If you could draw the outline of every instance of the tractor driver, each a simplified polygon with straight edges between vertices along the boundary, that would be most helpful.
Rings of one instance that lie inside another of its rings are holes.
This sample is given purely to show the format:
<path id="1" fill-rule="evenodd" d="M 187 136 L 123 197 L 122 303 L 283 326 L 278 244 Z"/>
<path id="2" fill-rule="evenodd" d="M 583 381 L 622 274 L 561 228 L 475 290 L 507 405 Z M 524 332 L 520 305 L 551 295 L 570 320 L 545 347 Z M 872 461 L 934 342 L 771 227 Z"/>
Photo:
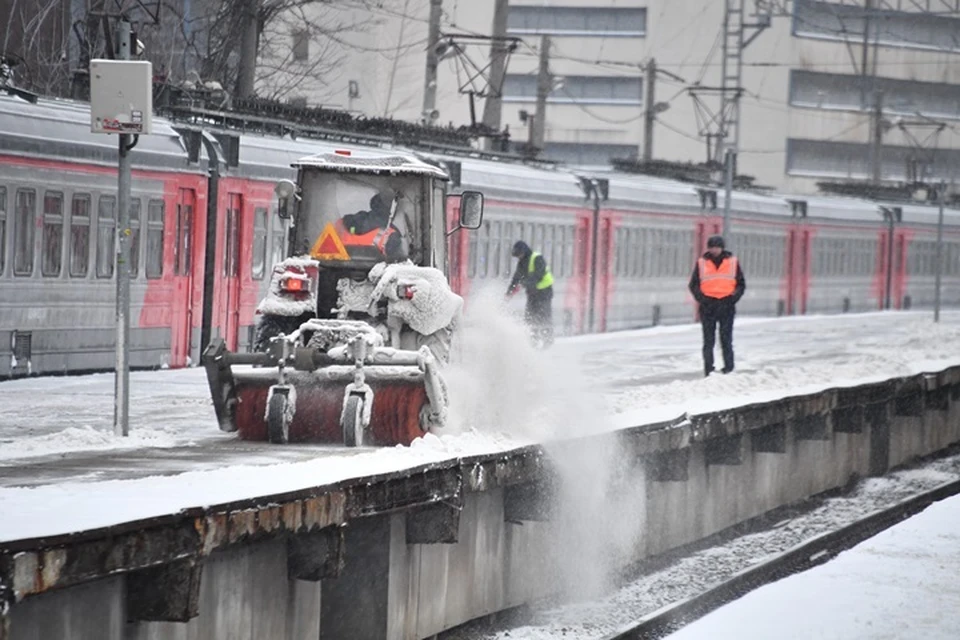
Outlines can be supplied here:
<path id="1" fill-rule="evenodd" d="M 369 202 L 370 210 L 345 215 L 336 224 L 337 231 L 348 250 L 353 247 L 373 247 L 390 262 L 404 259 L 403 240 L 401 232 L 391 221 L 391 205 L 394 197 L 391 192 L 383 191 L 374 195 Z"/>

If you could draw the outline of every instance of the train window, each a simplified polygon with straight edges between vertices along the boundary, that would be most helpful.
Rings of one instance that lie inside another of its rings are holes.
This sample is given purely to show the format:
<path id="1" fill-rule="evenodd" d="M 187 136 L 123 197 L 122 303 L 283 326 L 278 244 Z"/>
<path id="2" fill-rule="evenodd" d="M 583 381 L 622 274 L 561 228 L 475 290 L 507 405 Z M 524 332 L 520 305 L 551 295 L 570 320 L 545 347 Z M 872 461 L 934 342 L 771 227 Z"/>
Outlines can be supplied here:
<path id="1" fill-rule="evenodd" d="M 131 278 L 135 278 L 139 275 L 140 252 L 141 202 L 139 198 L 133 198 L 130 203 L 129 210 L 130 239 L 129 244 L 129 272 Z"/>
<path id="2" fill-rule="evenodd" d="M 260 207 L 255 209 L 254 214 L 254 229 L 253 246 L 252 269 L 251 275 L 254 280 L 261 280 L 265 274 L 267 241 L 267 208 Z"/>
<path id="3" fill-rule="evenodd" d="M 271 257 L 270 267 L 283 261 L 286 256 L 286 221 L 281 218 L 275 213 L 272 218 L 273 222 Z"/>
<path id="4" fill-rule="evenodd" d="M 0 275 L 4 274 L 6 254 L 6 214 L 7 208 L 6 187 L 0 187 Z"/>
<path id="5" fill-rule="evenodd" d="M 70 224 L 69 273 L 71 277 L 82 278 L 86 277 L 89 267 L 91 198 L 89 194 L 74 194 L 72 199 Z"/>
<path id="6" fill-rule="evenodd" d="M 60 275 L 62 263 L 63 235 L 63 194 L 59 192 L 53 192 L 47 191 L 44 195 L 42 251 L 42 275 L 46 277 L 56 277 Z"/>
<path id="7" fill-rule="evenodd" d="M 156 279 L 162 277 L 163 271 L 164 237 L 164 202 L 160 200 L 149 200 L 146 227 L 146 253 L 145 274 L 148 279 Z"/>
<path id="8" fill-rule="evenodd" d="M 481 232 L 479 229 L 476 231 L 468 234 L 468 257 L 467 274 L 469 278 L 474 278 L 477 274 L 477 262 L 478 258 L 477 254 L 478 250 L 478 237 Z"/>
<path id="9" fill-rule="evenodd" d="M 564 257 L 565 269 L 565 275 L 570 276 L 574 275 L 575 270 L 574 259 L 576 236 L 576 229 L 572 226 L 567 226 L 565 233 L 565 253 Z"/>
<path id="10" fill-rule="evenodd" d="M 226 222 L 224 230 L 225 234 L 223 272 L 224 277 L 237 277 L 239 272 L 239 227 L 242 204 L 241 194 L 230 193 L 228 197 L 228 206 L 226 212 Z"/>
<path id="11" fill-rule="evenodd" d="M 96 272 L 98 278 L 111 278 L 113 274 L 115 255 L 116 198 L 112 196 L 101 196 L 98 201 L 97 220 L 97 265 Z"/>
<path id="12" fill-rule="evenodd" d="M 503 248 L 501 252 L 502 267 L 501 271 L 503 275 L 509 277 L 512 271 L 512 246 L 516 240 L 514 228 L 514 223 L 508 221 L 503 223 L 503 235 L 504 241 Z"/>
<path id="13" fill-rule="evenodd" d="M 181 202 L 177 203 L 177 228 L 176 241 L 174 247 L 174 263 L 175 273 L 179 275 L 189 275 L 192 268 L 192 253 L 193 245 L 192 241 L 193 225 L 193 206 L 190 196 L 190 190 L 180 189 Z"/>
<path id="14" fill-rule="evenodd" d="M 33 271 L 36 210 L 36 192 L 31 189 L 18 189 L 16 193 L 16 202 L 14 226 L 14 275 L 31 275 Z"/>
<path id="15" fill-rule="evenodd" d="M 478 263 L 479 275 L 481 278 L 485 278 L 492 274 L 492 270 L 490 267 L 491 245 L 491 227 L 492 223 L 488 221 L 482 227 L 479 231 L 481 235 L 479 247 Z"/>
<path id="16" fill-rule="evenodd" d="M 490 226 L 490 234 L 488 254 L 488 275 L 491 277 L 498 277 L 500 274 L 500 268 L 501 230 L 501 223 L 498 221 L 491 221 Z"/>

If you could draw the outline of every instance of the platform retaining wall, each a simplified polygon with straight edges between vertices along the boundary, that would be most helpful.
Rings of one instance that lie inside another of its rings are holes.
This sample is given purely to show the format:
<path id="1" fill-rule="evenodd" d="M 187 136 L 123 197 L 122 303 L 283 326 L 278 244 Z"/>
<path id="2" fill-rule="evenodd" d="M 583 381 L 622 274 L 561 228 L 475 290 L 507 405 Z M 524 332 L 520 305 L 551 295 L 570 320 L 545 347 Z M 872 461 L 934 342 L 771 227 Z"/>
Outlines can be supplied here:
<path id="1" fill-rule="evenodd" d="M 557 589 L 557 569 L 580 549 L 556 549 L 558 484 L 557 457 L 588 456 L 592 447 L 615 451 L 624 507 L 617 517 L 634 519 L 637 533 L 617 561 L 636 561 L 706 537 L 775 508 L 845 485 L 852 477 L 875 475 L 960 441 L 960 366 L 944 371 L 800 396 L 560 443 L 551 451 L 529 447 L 209 508 L 78 534 L 0 544 L 0 640 L 142 640 L 427 638 L 472 619 L 532 601 Z M 598 535 L 615 523 L 594 522 Z"/>

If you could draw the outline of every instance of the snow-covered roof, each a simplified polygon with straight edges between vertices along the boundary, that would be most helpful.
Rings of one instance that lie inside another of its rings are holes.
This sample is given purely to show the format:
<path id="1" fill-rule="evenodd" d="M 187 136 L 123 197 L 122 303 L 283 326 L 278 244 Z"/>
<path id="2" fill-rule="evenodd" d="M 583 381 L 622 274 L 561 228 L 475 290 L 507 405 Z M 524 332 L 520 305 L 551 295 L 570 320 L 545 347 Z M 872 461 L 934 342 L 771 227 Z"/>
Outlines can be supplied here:
<path id="1" fill-rule="evenodd" d="M 395 152 L 387 154 L 382 151 L 337 150 L 332 153 L 322 153 L 302 158 L 291 165 L 299 168 L 306 167 L 341 172 L 423 175 L 446 180 L 450 178 L 445 171 L 434 165 L 427 163 L 413 155 Z"/>

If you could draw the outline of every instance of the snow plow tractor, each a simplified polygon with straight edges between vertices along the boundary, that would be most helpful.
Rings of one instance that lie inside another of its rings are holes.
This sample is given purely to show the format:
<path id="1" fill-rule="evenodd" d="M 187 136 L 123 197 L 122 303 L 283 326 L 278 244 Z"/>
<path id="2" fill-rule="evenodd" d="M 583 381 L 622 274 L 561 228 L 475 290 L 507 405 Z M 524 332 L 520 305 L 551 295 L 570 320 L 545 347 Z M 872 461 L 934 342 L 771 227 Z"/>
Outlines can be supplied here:
<path id="1" fill-rule="evenodd" d="M 294 166 L 298 171 L 297 183 L 284 179 L 276 186 L 280 216 L 291 220 L 287 259 L 273 267 L 268 293 L 258 306 L 254 349 L 249 353 L 229 352 L 221 339 L 213 339 L 202 355 L 220 428 L 248 440 L 267 440 L 274 443 L 301 442 L 342 443 L 348 446 L 409 444 L 415 438 L 445 425 L 449 398 L 441 370 L 450 358 L 452 339 L 464 301 L 450 289 L 446 276 L 446 236 L 462 229 L 478 229 L 482 219 L 483 197 L 477 192 L 447 195 L 448 172 L 415 156 L 399 153 L 376 155 L 341 151 L 301 159 Z M 447 232 L 446 203 L 451 197 L 459 200 L 459 222 L 452 231 Z"/>

